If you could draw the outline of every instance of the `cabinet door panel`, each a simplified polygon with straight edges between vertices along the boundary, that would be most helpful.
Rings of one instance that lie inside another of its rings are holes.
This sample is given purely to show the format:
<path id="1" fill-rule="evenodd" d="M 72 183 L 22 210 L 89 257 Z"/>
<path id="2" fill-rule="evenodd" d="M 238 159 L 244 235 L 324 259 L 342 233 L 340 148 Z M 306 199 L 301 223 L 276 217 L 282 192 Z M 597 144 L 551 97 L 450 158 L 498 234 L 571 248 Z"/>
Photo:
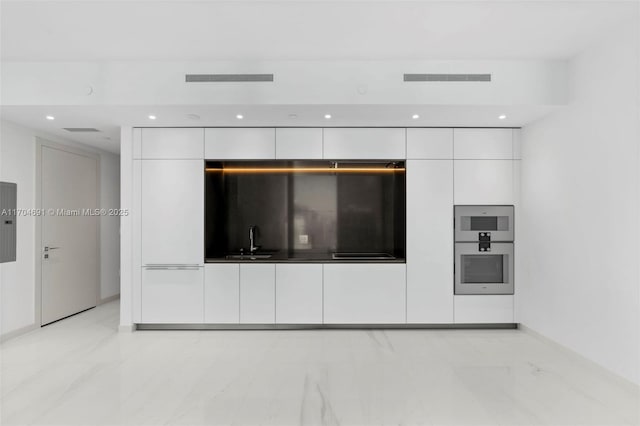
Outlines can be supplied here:
<path id="1" fill-rule="evenodd" d="M 454 159 L 513 159 L 512 129 L 454 129 Z"/>
<path id="2" fill-rule="evenodd" d="M 407 160 L 407 169 L 407 323 L 453 323 L 453 318 L 453 212 L 453 160 Z"/>
<path id="3" fill-rule="evenodd" d="M 276 159 L 322 159 L 323 133 L 323 129 L 319 128 L 278 128 L 276 131 Z"/>
<path id="4" fill-rule="evenodd" d="M 213 160 L 222 159 L 275 159 L 275 128 L 207 128 L 205 131 L 205 158 Z"/>
<path id="5" fill-rule="evenodd" d="M 322 311 L 323 277 L 322 264 L 303 264 L 297 265 L 277 264 L 276 269 L 276 323 L 285 324 L 322 324 Z"/>
<path id="6" fill-rule="evenodd" d="M 514 204 L 515 195 L 514 190 L 513 160 L 454 160 L 454 196 L 455 204 L 468 204 L 472 205 L 499 204 L 509 205 Z"/>
<path id="7" fill-rule="evenodd" d="M 142 265 L 161 264 L 203 264 L 204 228 L 204 166 L 202 160 L 141 160 L 141 219 Z"/>
<path id="8" fill-rule="evenodd" d="M 204 129 L 200 128 L 145 128 L 141 130 L 141 159 L 203 159 L 204 149 Z"/>
<path id="9" fill-rule="evenodd" d="M 407 131 L 407 159 L 453 159 L 453 129 L 449 128 L 409 128 Z"/>
<path id="10" fill-rule="evenodd" d="M 406 159 L 405 142 L 406 130 L 398 128 L 324 128 L 324 159 Z"/>
<path id="11" fill-rule="evenodd" d="M 324 322 L 330 324 L 383 324 L 406 323 L 405 307 L 406 301 L 406 269 L 404 264 L 325 264 L 324 269 Z"/>
<path id="12" fill-rule="evenodd" d="M 514 323 L 514 318 L 513 307 L 514 295 L 462 295 L 460 296 L 455 296 L 455 323 L 464 324 L 495 323 Z"/>
<path id="13" fill-rule="evenodd" d="M 206 264 L 205 270 L 204 305 L 205 310 L 204 315 L 204 323 L 218 323 L 239 324 L 240 287 L 239 276 L 239 264 Z"/>
<path id="14" fill-rule="evenodd" d="M 273 324 L 275 321 L 275 264 L 240 264 L 240 322 L 246 324 Z"/>
<path id="15" fill-rule="evenodd" d="M 165 269 L 143 268 L 142 275 L 142 292 L 141 315 L 142 323 L 174 324 L 183 323 L 203 323 L 203 284 L 204 276 L 202 267 L 191 267 L 183 269 Z"/>

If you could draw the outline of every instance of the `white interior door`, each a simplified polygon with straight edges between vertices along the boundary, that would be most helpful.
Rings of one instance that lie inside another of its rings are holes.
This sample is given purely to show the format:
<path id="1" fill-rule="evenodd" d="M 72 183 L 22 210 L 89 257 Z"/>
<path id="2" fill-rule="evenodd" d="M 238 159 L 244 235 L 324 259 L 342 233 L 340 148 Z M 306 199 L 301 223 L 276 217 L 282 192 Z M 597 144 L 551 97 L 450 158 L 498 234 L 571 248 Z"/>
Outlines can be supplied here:
<path id="1" fill-rule="evenodd" d="M 83 209 L 98 210 L 98 167 L 97 158 L 43 145 L 41 149 L 41 206 L 46 213 L 42 218 L 41 235 L 42 250 L 41 265 L 41 324 L 44 325 L 87 309 L 96 306 L 99 282 L 98 235 L 99 216 L 83 213 Z"/>

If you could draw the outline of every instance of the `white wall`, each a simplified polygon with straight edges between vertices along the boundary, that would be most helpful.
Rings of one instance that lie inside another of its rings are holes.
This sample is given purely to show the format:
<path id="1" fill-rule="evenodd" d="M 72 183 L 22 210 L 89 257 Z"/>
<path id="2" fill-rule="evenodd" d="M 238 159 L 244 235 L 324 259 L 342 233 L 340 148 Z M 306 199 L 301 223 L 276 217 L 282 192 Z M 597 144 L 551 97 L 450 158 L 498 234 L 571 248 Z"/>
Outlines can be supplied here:
<path id="1" fill-rule="evenodd" d="M 119 207 L 119 157 L 113 154 L 88 148 L 5 121 L 0 121 L 0 180 L 14 182 L 18 184 L 18 196 L 17 207 L 27 209 L 36 207 L 35 195 L 36 191 L 36 137 L 81 148 L 100 154 L 101 164 L 101 208 Z M 35 238 L 36 217 L 22 216 L 17 219 L 17 262 L 0 264 L 0 337 L 4 337 L 11 333 L 35 325 L 35 258 L 37 250 Z M 101 285 L 100 298 L 104 299 L 119 293 L 119 218 L 102 218 L 101 223 Z"/>
<path id="2" fill-rule="evenodd" d="M 19 216 L 17 220 L 17 243 L 16 262 L 0 264 L 1 288 L 1 303 L 0 307 L 2 320 L 0 335 L 29 326 L 34 323 L 35 310 L 35 216 Z M 35 208 L 35 136 L 26 129 L 2 121 L 0 125 L 0 180 L 18 183 L 17 208 Z"/>
<path id="3" fill-rule="evenodd" d="M 101 283 L 100 298 L 104 299 L 120 294 L 120 279 L 119 275 L 120 263 L 120 216 L 107 216 L 101 218 L 100 231 L 101 244 L 100 248 L 101 260 Z M 101 164 L 101 174 L 100 181 L 101 185 L 100 204 L 101 208 L 119 208 L 120 204 L 120 160 L 119 156 L 111 153 L 104 152 L 100 154 Z"/>
<path id="4" fill-rule="evenodd" d="M 640 211 L 638 198 L 640 127 L 638 110 L 639 88 L 639 47 L 637 21 L 604 38 L 569 62 L 570 104 L 554 114 L 523 128 L 522 195 L 521 228 L 524 235 L 520 239 L 523 271 L 519 276 L 517 313 L 519 322 L 598 363 L 617 374 L 640 384 L 640 336 L 639 225 Z"/>

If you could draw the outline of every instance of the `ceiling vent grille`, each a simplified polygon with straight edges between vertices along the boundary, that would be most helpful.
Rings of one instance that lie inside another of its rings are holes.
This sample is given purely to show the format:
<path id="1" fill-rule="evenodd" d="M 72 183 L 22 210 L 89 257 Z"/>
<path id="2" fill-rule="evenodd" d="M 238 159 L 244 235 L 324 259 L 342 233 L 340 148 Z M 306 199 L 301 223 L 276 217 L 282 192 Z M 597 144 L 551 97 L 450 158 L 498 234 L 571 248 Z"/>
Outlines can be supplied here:
<path id="1" fill-rule="evenodd" d="M 404 74 L 404 81 L 407 82 L 491 82 L 491 74 Z"/>
<path id="2" fill-rule="evenodd" d="M 194 82 L 274 82 L 274 74 L 186 74 L 185 80 L 187 83 Z"/>
<path id="3" fill-rule="evenodd" d="M 94 132 L 100 132 L 100 130 L 93 128 L 62 128 L 65 130 L 69 132 L 80 133 L 85 132 L 89 133 Z"/>

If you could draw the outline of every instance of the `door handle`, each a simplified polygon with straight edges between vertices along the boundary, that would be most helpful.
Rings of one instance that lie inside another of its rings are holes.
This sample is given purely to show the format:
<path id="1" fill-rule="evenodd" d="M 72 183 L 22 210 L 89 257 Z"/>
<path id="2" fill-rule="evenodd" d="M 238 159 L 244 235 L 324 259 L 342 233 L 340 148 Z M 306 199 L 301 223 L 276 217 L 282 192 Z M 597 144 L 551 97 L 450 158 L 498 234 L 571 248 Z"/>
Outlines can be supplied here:
<path id="1" fill-rule="evenodd" d="M 51 250 L 61 249 L 60 248 L 62 247 L 46 246 L 44 248 L 45 253 L 46 252 L 47 252 Z"/>

